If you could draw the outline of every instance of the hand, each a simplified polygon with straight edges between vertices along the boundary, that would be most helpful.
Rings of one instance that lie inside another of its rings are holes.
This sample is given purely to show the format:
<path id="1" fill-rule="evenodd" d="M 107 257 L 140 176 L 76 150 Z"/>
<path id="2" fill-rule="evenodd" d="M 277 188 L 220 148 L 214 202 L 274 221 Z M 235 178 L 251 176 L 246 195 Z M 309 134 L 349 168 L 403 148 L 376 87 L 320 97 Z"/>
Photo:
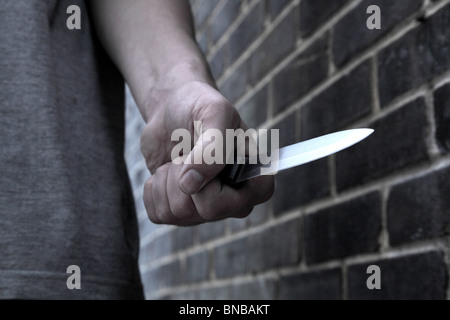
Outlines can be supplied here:
<path id="1" fill-rule="evenodd" d="M 202 131 L 212 128 L 219 129 L 225 138 L 225 129 L 248 129 L 235 108 L 210 84 L 198 81 L 190 81 L 177 86 L 153 86 L 145 103 L 147 123 L 141 137 L 141 148 L 148 167 L 152 175 L 146 182 L 144 188 L 144 202 L 149 217 L 152 222 L 160 224 L 171 224 L 185 226 L 232 217 L 242 218 L 250 214 L 254 206 L 270 199 L 274 190 L 274 183 L 273 176 L 262 176 L 245 182 L 236 187 L 229 186 L 222 183 L 218 176 L 225 164 L 191 164 L 177 165 L 172 162 L 171 157 L 172 148 L 179 142 L 171 142 L 171 135 L 174 130 L 184 128 L 190 131 L 192 137 L 194 137 L 194 121 L 202 121 Z M 196 143 L 193 150 L 203 150 L 207 144 Z"/>

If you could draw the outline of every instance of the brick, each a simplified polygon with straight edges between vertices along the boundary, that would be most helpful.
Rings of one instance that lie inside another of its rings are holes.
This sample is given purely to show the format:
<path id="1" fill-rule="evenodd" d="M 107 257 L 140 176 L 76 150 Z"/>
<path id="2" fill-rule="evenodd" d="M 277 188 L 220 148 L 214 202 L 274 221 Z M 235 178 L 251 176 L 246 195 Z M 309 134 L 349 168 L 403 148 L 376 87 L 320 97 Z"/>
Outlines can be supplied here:
<path id="1" fill-rule="evenodd" d="M 196 292 L 192 291 L 186 291 L 182 292 L 176 292 L 160 297 L 155 298 L 155 299 L 162 300 L 196 300 L 197 298 Z M 152 297 L 147 297 L 148 300 L 152 300 Z"/>
<path id="2" fill-rule="evenodd" d="M 142 274 L 142 281 L 146 286 L 145 288 L 146 292 L 155 292 L 163 289 L 177 286 L 182 284 L 183 280 L 180 266 L 179 261 L 176 261 L 165 264 L 158 268 L 152 269 Z"/>
<path id="3" fill-rule="evenodd" d="M 212 35 L 214 43 L 219 39 L 238 16 L 240 11 L 241 1 L 235 0 L 230 1 L 226 1 L 223 6 L 218 12 L 214 18 L 214 23 L 211 24 Z"/>
<path id="4" fill-rule="evenodd" d="M 292 3 L 292 0 L 269 0 L 268 3 L 270 15 L 273 20 L 291 1 Z"/>
<path id="5" fill-rule="evenodd" d="M 450 234 L 450 196 L 450 180 L 448 179 L 450 172 L 450 168 L 446 168 L 427 175 L 401 184 L 396 186 L 391 190 L 388 201 L 387 208 L 388 226 L 389 238 L 391 245 L 399 245 L 419 240 L 436 238 L 446 236 Z"/>
<path id="6" fill-rule="evenodd" d="M 327 36 L 323 36 L 313 44 L 304 52 L 298 55 L 290 64 L 274 77 L 273 82 L 274 113 L 276 114 L 309 91 L 322 80 L 325 79 L 328 73 L 328 45 Z"/>
<path id="7" fill-rule="evenodd" d="M 334 29 L 333 47 L 334 61 L 337 66 L 341 66 L 358 53 L 365 49 L 386 34 L 396 26 L 414 13 L 419 11 L 422 5 L 423 0 L 414 0 L 408 1 L 407 6 L 404 1 L 380 0 L 365 0 L 351 11 L 337 23 Z M 376 5 L 380 7 L 381 13 L 381 29 L 375 29 L 371 30 L 367 28 L 367 19 L 371 16 L 365 12 L 370 5 Z"/>
<path id="8" fill-rule="evenodd" d="M 227 55 L 228 46 L 224 45 L 219 49 L 211 59 L 209 63 L 209 65 L 211 72 L 213 76 L 216 80 L 220 78 L 224 72 L 228 64 Z"/>
<path id="9" fill-rule="evenodd" d="M 301 37 L 305 37 L 309 35 L 314 31 L 321 25 L 326 22 L 327 19 L 347 2 L 349 0 L 335 0 L 331 1 L 327 0 L 304 0 L 300 2 L 299 17 L 299 29 Z"/>
<path id="10" fill-rule="evenodd" d="M 368 127 L 375 129 L 374 133 L 364 141 L 346 150 L 339 152 L 336 156 L 336 178 L 338 191 L 353 187 L 378 178 L 397 170 L 419 162 L 428 159 L 426 141 L 428 133 L 428 126 L 426 112 L 426 107 L 424 99 L 420 98 L 413 101 L 384 117 L 368 125 Z"/>
<path id="11" fill-rule="evenodd" d="M 396 97 L 428 81 L 434 77 L 450 69 L 450 30 L 449 26 L 450 16 L 450 4 L 442 9 L 428 19 L 423 22 L 420 27 L 414 29 L 381 52 L 378 57 L 379 87 L 379 92 L 381 105 L 385 106 Z"/>
<path id="12" fill-rule="evenodd" d="M 236 103 L 246 92 L 248 80 L 247 79 L 247 73 L 246 66 L 247 65 L 243 64 L 230 75 L 220 87 L 220 90 L 224 96 L 228 99 L 233 103 Z"/>
<path id="13" fill-rule="evenodd" d="M 340 269 L 336 268 L 332 269 L 295 274 L 286 276 L 282 276 L 280 280 L 279 299 L 284 300 L 337 300 L 341 298 L 341 274 Z"/>
<path id="14" fill-rule="evenodd" d="M 262 31 L 264 22 L 264 2 L 260 1 L 245 18 L 229 38 L 230 56 L 230 61 L 234 61 L 239 58 L 239 56 L 243 54 L 245 50 L 257 37 Z"/>
<path id="15" fill-rule="evenodd" d="M 330 190 L 328 176 L 328 164 L 326 159 L 321 159 L 305 165 L 280 172 L 275 177 L 275 192 L 273 196 L 274 214 L 279 215 L 287 211 L 325 197 L 330 194 Z"/>
<path id="16" fill-rule="evenodd" d="M 210 241 L 219 237 L 223 236 L 225 231 L 225 222 L 223 221 L 218 221 L 216 222 L 212 222 L 199 225 L 196 227 L 198 236 L 198 240 L 200 243 L 204 243 L 208 241 Z"/>
<path id="17" fill-rule="evenodd" d="M 178 227 L 172 231 L 172 240 L 171 238 L 172 246 L 172 252 L 176 252 L 182 250 L 183 250 L 193 245 L 193 229 L 190 228 Z"/>
<path id="18" fill-rule="evenodd" d="M 305 247 L 306 263 L 312 264 L 335 259 L 343 258 L 357 254 L 376 251 L 378 248 L 378 238 L 381 228 L 380 201 L 380 197 L 378 193 L 374 192 L 329 208 L 324 209 L 313 214 L 310 214 L 305 217 Z"/>
<path id="19" fill-rule="evenodd" d="M 209 275 L 209 257 L 207 251 L 201 251 L 201 252 L 191 255 L 186 258 L 185 275 L 184 279 L 187 283 L 191 283 L 203 281 L 207 280 Z"/>
<path id="20" fill-rule="evenodd" d="M 234 277 L 245 273 L 246 269 L 246 238 L 241 238 L 229 242 L 218 247 L 214 249 L 214 265 L 216 276 L 217 278 L 221 278 Z"/>
<path id="21" fill-rule="evenodd" d="M 285 266 L 293 265 L 299 262 L 301 257 L 301 249 L 299 237 L 299 225 L 300 221 L 296 219 L 281 224 L 264 230 L 258 233 L 248 236 L 247 243 L 246 263 L 248 273 L 255 273 Z"/>
<path id="22" fill-rule="evenodd" d="M 255 84 L 262 79 L 264 75 L 272 69 L 283 58 L 294 48 L 295 44 L 294 19 L 293 11 L 284 18 L 284 19 L 268 36 L 254 52 L 251 56 L 248 62 L 250 71 L 250 83 Z"/>
<path id="23" fill-rule="evenodd" d="M 273 300 L 275 296 L 275 281 L 268 279 L 257 279 L 250 282 L 235 285 L 231 287 L 231 300 Z"/>
<path id="24" fill-rule="evenodd" d="M 248 228 L 259 225 L 267 221 L 268 217 L 268 202 L 255 206 L 251 214 L 247 217 L 242 219 L 230 218 L 229 223 L 230 231 L 234 233 L 235 232 L 241 231 Z"/>
<path id="25" fill-rule="evenodd" d="M 158 237 L 151 242 L 144 248 L 140 251 L 140 258 L 141 262 L 146 263 L 151 262 L 158 259 L 172 254 L 172 239 L 171 234 L 172 233 L 168 232 Z"/>
<path id="26" fill-rule="evenodd" d="M 197 4 L 195 8 L 196 9 L 193 13 L 194 20 L 196 29 L 200 28 L 206 21 L 207 19 L 214 9 L 219 1 L 220 0 L 204 0 L 200 2 L 202 3 Z"/>
<path id="27" fill-rule="evenodd" d="M 208 51 L 208 36 L 205 32 L 201 34 L 196 36 L 199 47 L 203 53 L 203 54 L 207 55 Z"/>
<path id="28" fill-rule="evenodd" d="M 306 140 L 315 137 L 338 130 L 367 114 L 371 111 L 370 67 L 369 62 L 367 61 L 360 65 L 326 89 L 311 101 L 304 105 L 301 109 L 301 123 L 302 139 Z"/>
<path id="29" fill-rule="evenodd" d="M 450 82 L 435 91 L 434 98 L 435 109 L 436 125 L 436 139 L 440 148 L 443 153 L 449 153 L 450 151 L 450 92 Z"/>
<path id="30" fill-rule="evenodd" d="M 218 286 L 220 287 L 212 287 L 204 289 L 199 290 L 197 293 L 197 299 L 200 300 L 230 300 L 231 298 L 231 287 L 229 286 L 222 287 Z"/>
<path id="31" fill-rule="evenodd" d="M 301 254 L 301 247 L 299 243 L 299 220 L 293 220 L 264 230 L 260 233 L 252 234 L 247 237 L 237 239 L 227 243 L 219 247 L 214 249 L 214 266 L 217 278 L 226 278 L 243 274 L 257 272 L 295 264 L 300 260 Z"/>
<path id="32" fill-rule="evenodd" d="M 256 128 L 264 122 L 267 118 L 267 94 L 268 96 L 267 90 L 267 86 L 265 86 L 257 92 L 248 100 L 244 104 L 239 110 L 241 117 L 250 128 Z"/>
<path id="33" fill-rule="evenodd" d="M 280 122 L 274 125 L 272 129 L 277 129 L 279 134 L 279 147 L 283 147 L 297 142 L 296 135 L 296 114 L 294 113 L 291 115 L 289 115 Z"/>
<path id="34" fill-rule="evenodd" d="M 267 221 L 269 217 L 269 206 L 268 202 L 266 202 L 255 207 L 251 215 L 248 217 L 246 219 L 248 227 L 253 227 L 261 224 Z"/>
<path id="35" fill-rule="evenodd" d="M 367 263 L 350 266 L 348 270 L 348 293 L 349 299 L 356 300 L 396 300 L 400 299 L 405 300 L 427 300 L 446 299 L 446 287 L 448 278 L 442 253 L 434 251 L 387 259 Z M 381 290 L 368 290 L 366 283 L 370 274 L 366 274 L 368 265 L 376 265 L 380 267 L 381 275 Z"/>

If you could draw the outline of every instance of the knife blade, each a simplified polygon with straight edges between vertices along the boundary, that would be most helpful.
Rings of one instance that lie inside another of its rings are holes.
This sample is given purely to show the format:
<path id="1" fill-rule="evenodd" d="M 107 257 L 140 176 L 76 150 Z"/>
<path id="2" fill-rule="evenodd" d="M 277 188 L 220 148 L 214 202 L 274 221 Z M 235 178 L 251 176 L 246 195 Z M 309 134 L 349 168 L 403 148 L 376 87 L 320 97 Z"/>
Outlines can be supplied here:
<path id="1" fill-rule="evenodd" d="M 345 149 L 363 140 L 373 133 L 374 129 L 363 128 L 342 131 L 329 134 L 301 142 L 275 150 L 279 154 L 273 162 L 266 164 L 259 162 L 252 165 L 247 157 L 244 164 L 228 164 L 221 173 L 222 181 L 228 184 L 234 184 L 263 175 L 275 174 L 280 171 L 305 164 L 325 157 Z"/>

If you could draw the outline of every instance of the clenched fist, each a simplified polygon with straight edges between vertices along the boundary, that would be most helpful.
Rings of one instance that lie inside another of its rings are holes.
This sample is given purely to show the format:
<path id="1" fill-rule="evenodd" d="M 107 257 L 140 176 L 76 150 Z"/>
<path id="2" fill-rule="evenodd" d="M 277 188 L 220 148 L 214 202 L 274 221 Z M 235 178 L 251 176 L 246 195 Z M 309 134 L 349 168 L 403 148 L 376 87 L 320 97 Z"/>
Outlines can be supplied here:
<path id="1" fill-rule="evenodd" d="M 141 136 L 141 149 L 152 176 L 146 181 L 144 189 L 144 202 L 150 220 L 155 223 L 186 226 L 233 217 L 245 217 L 250 214 L 255 205 L 265 202 L 272 196 L 274 188 L 273 176 L 262 176 L 242 183 L 236 186 L 230 186 L 223 183 L 218 176 L 224 167 L 223 162 L 214 164 L 196 164 L 192 161 L 187 161 L 183 164 L 175 164 L 170 157 L 176 142 L 171 141 L 172 132 L 177 129 L 187 129 L 191 135 L 201 137 L 196 141 L 192 141 L 193 148 L 189 154 L 179 156 L 192 160 L 192 154 L 198 152 L 202 153 L 209 144 L 220 142 L 201 139 L 202 134 L 209 129 L 218 129 L 225 136 L 226 129 L 248 129 L 235 108 L 210 83 L 198 81 L 190 81 L 177 86 L 154 86 L 150 91 L 145 103 L 146 110 L 151 110 L 147 115 L 147 124 Z M 195 132 L 194 122 L 202 121 L 201 132 Z"/>

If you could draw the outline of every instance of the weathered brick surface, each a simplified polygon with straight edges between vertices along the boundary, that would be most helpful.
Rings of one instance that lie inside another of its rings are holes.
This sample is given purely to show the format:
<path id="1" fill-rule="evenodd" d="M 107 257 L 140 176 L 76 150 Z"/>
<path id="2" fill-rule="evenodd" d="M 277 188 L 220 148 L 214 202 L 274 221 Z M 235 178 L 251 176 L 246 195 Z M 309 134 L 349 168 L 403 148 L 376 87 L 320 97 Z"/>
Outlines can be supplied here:
<path id="1" fill-rule="evenodd" d="M 223 73 L 224 72 L 228 62 L 228 55 L 229 57 L 228 51 L 229 47 L 228 46 L 224 46 L 220 48 L 210 60 L 209 63 L 210 69 L 213 76 L 216 80 L 220 78 L 220 77 Z"/>
<path id="2" fill-rule="evenodd" d="M 441 87 L 436 91 L 434 95 L 435 107 L 436 131 L 436 139 L 442 152 L 446 153 L 450 152 L 450 88 L 450 84 L 446 84 Z"/>
<path id="3" fill-rule="evenodd" d="M 196 4 L 196 9 L 198 9 L 194 11 L 194 18 L 195 26 L 198 28 L 203 25 L 206 21 L 208 17 L 212 12 L 215 7 L 219 1 L 220 0 L 203 0 Z"/>
<path id="4" fill-rule="evenodd" d="M 373 252 L 378 249 L 378 237 L 381 230 L 381 211 L 380 197 L 378 193 L 372 193 L 320 211 L 305 217 L 305 245 L 306 263 L 312 264 L 329 260 L 343 258 L 360 253 Z"/>
<path id="5" fill-rule="evenodd" d="M 174 230 L 171 234 L 172 252 L 174 252 L 182 250 L 190 247 L 193 245 L 194 237 L 193 233 L 190 229 L 186 228 L 179 227 Z"/>
<path id="6" fill-rule="evenodd" d="M 411 31 L 381 52 L 378 57 L 379 65 L 379 83 L 380 101 L 383 106 L 399 95 L 404 93 L 424 83 L 439 74 L 450 68 L 450 29 L 447 24 L 450 19 L 450 5 L 447 6 L 425 21 L 419 26 Z"/>
<path id="7" fill-rule="evenodd" d="M 231 103 L 236 103 L 246 92 L 248 80 L 247 70 L 246 69 L 246 65 L 243 65 L 236 70 L 235 70 L 229 78 L 220 86 L 220 90 L 226 98 L 230 100 Z"/>
<path id="8" fill-rule="evenodd" d="M 257 234 L 249 236 L 247 242 L 247 272 L 254 273 L 275 268 L 296 264 L 301 259 L 301 251 L 299 229 L 300 220 L 292 220 L 265 230 Z"/>
<path id="9" fill-rule="evenodd" d="M 311 138 L 338 130 L 352 122 L 369 113 L 371 109 L 370 69 L 369 61 L 366 61 L 345 76 L 334 83 L 311 101 L 302 107 L 301 112 L 301 119 L 302 139 L 306 140 Z"/>
<path id="10" fill-rule="evenodd" d="M 301 273 L 287 276 L 283 276 L 280 280 L 280 288 L 279 299 L 286 300 L 337 300 L 341 298 L 341 272 L 339 268 Z"/>
<path id="11" fill-rule="evenodd" d="M 242 117 L 250 127 L 276 128 L 280 130 L 280 147 L 335 131 L 359 127 L 372 127 L 376 132 L 364 141 L 331 157 L 278 173 L 275 177 L 275 193 L 270 201 L 256 207 L 249 217 L 183 228 L 154 225 L 147 220 L 142 200 L 143 183 L 149 175 L 139 149 L 139 136 L 144 124 L 131 98 L 127 104 L 126 157 L 140 221 L 142 279 L 147 297 L 158 299 L 448 299 L 450 212 L 450 133 L 450 4 L 448 0 L 300 0 L 191 0 L 199 45 L 207 55 L 211 70 L 222 93 L 236 105 Z M 378 265 L 381 269 L 381 290 L 369 290 L 366 285 L 368 265 Z M 369 30 L 366 26 L 368 5 L 378 5 L 381 10 L 381 30 Z"/>
<path id="12" fill-rule="evenodd" d="M 349 299 L 364 300 L 364 299 L 387 300 L 401 299 L 404 300 L 414 300 L 421 299 L 425 300 L 446 298 L 446 289 L 448 277 L 443 255 L 442 252 L 432 252 L 409 255 L 402 257 L 379 260 L 374 262 L 354 265 L 348 268 L 348 293 Z M 375 265 L 379 266 L 381 273 L 381 290 L 369 290 L 366 284 L 367 280 L 370 275 L 366 273 L 369 265 Z"/>
<path id="13" fill-rule="evenodd" d="M 268 97 L 268 90 L 267 86 L 265 86 L 257 92 L 248 100 L 247 100 L 239 111 L 242 118 L 250 128 L 256 128 L 260 125 L 267 119 Z"/>
<path id="14" fill-rule="evenodd" d="M 214 18 L 215 23 L 211 25 L 211 30 L 213 41 L 216 42 L 224 33 L 236 19 L 238 17 L 242 3 L 241 1 L 226 1 L 222 7 Z"/>
<path id="15" fill-rule="evenodd" d="M 225 244 L 215 249 L 214 256 L 215 273 L 218 278 L 226 278 L 233 275 L 259 272 L 285 266 L 296 264 L 301 259 L 301 251 L 299 229 L 299 220 L 294 220 L 266 229 L 258 234 L 251 235 L 247 238 L 240 238 L 236 240 Z"/>
<path id="16" fill-rule="evenodd" d="M 244 230 L 251 227 L 260 225 L 267 221 L 269 217 L 268 210 L 269 203 L 265 203 L 259 205 L 254 208 L 251 215 L 244 219 L 237 219 L 233 218 L 229 219 L 230 232 L 236 232 Z"/>
<path id="17" fill-rule="evenodd" d="M 240 24 L 237 29 L 229 39 L 230 55 L 230 60 L 235 61 L 244 51 L 256 38 L 258 34 L 262 31 L 263 27 L 264 9 L 264 2 L 258 2 L 256 6 L 252 10 L 245 18 Z"/>
<path id="18" fill-rule="evenodd" d="M 277 16 L 291 1 L 292 3 L 292 0 L 269 0 L 268 3 L 270 15 L 273 18 Z"/>
<path id="19" fill-rule="evenodd" d="M 367 126 L 376 130 L 370 137 L 358 145 L 343 151 L 336 155 L 337 183 L 338 190 L 343 190 L 350 187 L 359 185 L 363 183 L 377 178 L 420 161 L 424 161 L 428 158 L 426 140 L 428 132 L 428 124 L 426 118 L 426 106 L 423 98 L 419 98 L 395 111 L 383 118 Z"/>
<path id="20" fill-rule="evenodd" d="M 399 245 L 419 240 L 430 239 L 450 235 L 450 168 L 445 168 L 434 173 L 394 186 L 390 193 L 387 206 L 389 238 L 392 245 Z"/>
<path id="21" fill-rule="evenodd" d="M 187 283 L 198 282 L 204 281 L 208 279 L 210 267 L 209 264 L 210 264 L 208 252 L 206 251 L 201 251 L 201 252 L 191 255 L 186 258 L 185 275 L 185 280 Z"/>
<path id="22" fill-rule="evenodd" d="M 225 278 L 233 276 L 245 274 L 247 262 L 246 247 L 246 238 L 240 238 L 220 246 L 214 250 L 214 265 L 216 276 L 219 278 Z"/>
<path id="23" fill-rule="evenodd" d="M 290 12 L 283 20 L 268 36 L 253 54 L 252 54 L 248 63 L 250 70 L 250 83 L 254 84 L 258 81 L 285 56 L 294 48 L 295 41 L 294 18 L 294 14 Z"/>
<path id="24" fill-rule="evenodd" d="M 322 0 L 305 0 L 301 2 L 299 11 L 300 15 L 299 20 L 300 35 L 304 37 L 308 36 L 312 32 L 316 30 L 319 26 L 326 22 L 328 18 L 347 2 L 350 2 L 347 0 L 336 0 L 332 1 Z"/>
<path id="25" fill-rule="evenodd" d="M 273 78 L 273 85 L 275 114 L 302 96 L 306 93 L 327 76 L 328 72 L 328 38 L 324 36 L 302 53 L 285 68 Z"/>
<path id="26" fill-rule="evenodd" d="M 378 40 L 396 26 L 404 21 L 408 17 L 413 14 L 418 12 L 422 5 L 423 1 L 421 0 L 395 1 L 387 0 L 364 0 L 336 24 L 334 31 L 333 47 L 334 59 L 335 64 L 339 66 L 348 61 L 351 57 L 360 52 L 368 46 Z M 365 26 L 370 15 L 366 13 L 367 8 L 372 5 L 377 5 L 381 11 L 381 29 L 370 29 L 360 26 Z"/>
<path id="27" fill-rule="evenodd" d="M 326 197 L 330 192 L 330 188 L 328 182 L 328 174 L 327 159 L 322 159 L 311 163 L 284 171 L 278 173 L 275 178 L 276 192 L 273 197 L 274 209 L 274 213 L 278 215 L 283 213 L 298 206 L 304 205 L 308 203 Z"/>
<path id="28" fill-rule="evenodd" d="M 241 284 L 231 287 L 231 299 L 241 300 L 272 300 L 276 298 L 275 292 L 276 288 L 274 280 L 258 279 L 254 281 Z"/>
<path id="29" fill-rule="evenodd" d="M 224 221 L 216 221 L 218 222 L 213 222 L 202 224 L 196 227 L 198 240 L 200 243 L 204 243 L 211 240 L 215 239 L 224 235 L 225 229 L 225 225 Z"/>

